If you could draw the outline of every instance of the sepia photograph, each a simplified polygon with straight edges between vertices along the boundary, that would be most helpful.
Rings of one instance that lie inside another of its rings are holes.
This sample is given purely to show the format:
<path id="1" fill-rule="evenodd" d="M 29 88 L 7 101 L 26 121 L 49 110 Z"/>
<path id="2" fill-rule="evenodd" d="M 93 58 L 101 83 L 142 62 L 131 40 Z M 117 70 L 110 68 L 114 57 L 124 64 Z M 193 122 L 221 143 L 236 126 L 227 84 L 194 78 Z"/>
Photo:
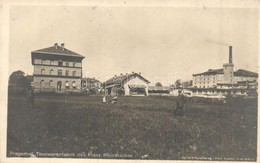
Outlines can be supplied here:
<path id="1" fill-rule="evenodd" d="M 9 159 L 32 159 L 53 158 L 105 160 L 111 160 L 212 161 L 220 161 L 257 162 L 258 98 L 258 77 L 259 65 L 258 61 L 259 47 L 259 9 L 243 7 L 210 7 L 202 4 L 197 7 L 181 7 L 162 5 L 128 5 L 128 1 L 123 1 L 118 5 L 65 5 L 10 5 L 7 12 L 8 32 L 8 59 L 6 63 L 6 88 L 7 92 L 6 121 L 5 157 Z"/>

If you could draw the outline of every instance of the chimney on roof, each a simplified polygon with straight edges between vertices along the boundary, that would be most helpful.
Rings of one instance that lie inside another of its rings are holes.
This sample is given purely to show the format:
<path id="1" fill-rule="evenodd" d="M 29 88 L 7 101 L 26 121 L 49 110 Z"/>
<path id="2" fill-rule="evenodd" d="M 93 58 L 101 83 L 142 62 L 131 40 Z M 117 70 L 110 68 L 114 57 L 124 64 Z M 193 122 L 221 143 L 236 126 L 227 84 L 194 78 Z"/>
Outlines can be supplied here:
<path id="1" fill-rule="evenodd" d="M 139 72 L 139 75 L 141 75 L 141 72 Z"/>
<path id="2" fill-rule="evenodd" d="M 65 44 L 63 43 L 61 43 L 61 47 L 63 51 L 64 49 Z"/>
<path id="3" fill-rule="evenodd" d="M 54 46 L 56 50 L 58 47 L 58 43 L 55 43 Z"/>
<path id="4" fill-rule="evenodd" d="M 117 75 L 114 75 L 115 78 Z"/>
<path id="5" fill-rule="evenodd" d="M 232 46 L 229 46 L 229 63 L 232 63 Z"/>
<path id="6" fill-rule="evenodd" d="M 135 72 L 132 72 L 133 75 Z"/>
<path id="7" fill-rule="evenodd" d="M 119 74 L 122 76 L 123 74 L 124 73 Z"/>

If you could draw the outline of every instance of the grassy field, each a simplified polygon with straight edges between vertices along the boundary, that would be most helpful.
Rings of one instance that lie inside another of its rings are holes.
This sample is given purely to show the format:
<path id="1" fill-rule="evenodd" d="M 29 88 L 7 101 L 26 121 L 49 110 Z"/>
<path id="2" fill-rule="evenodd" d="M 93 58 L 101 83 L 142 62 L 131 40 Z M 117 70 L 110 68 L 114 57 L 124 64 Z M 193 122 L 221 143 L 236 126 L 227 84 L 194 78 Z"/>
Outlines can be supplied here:
<path id="1" fill-rule="evenodd" d="M 185 117 L 177 117 L 173 116 L 173 111 L 175 107 L 175 101 L 174 97 L 119 97 L 119 102 L 116 104 L 103 104 L 101 96 L 71 96 L 69 102 L 65 102 L 65 97 L 61 95 L 54 95 L 50 96 L 42 95 L 36 95 L 35 104 L 35 109 L 28 108 L 25 99 L 21 96 L 10 96 L 8 103 L 8 127 L 7 156 L 11 157 L 18 156 L 11 153 L 14 152 L 20 153 L 24 152 L 59 153 L 75 153 L 71 157 L 103 158 L 146 159 L 207 159 L 220 160 L 233 159 L 237 160 L 242 159 L 246 159 L 255 160 L 256 156 L 257 132 L 257 101 L 237 101 L 232 104 L 214 104 L 210 102 L 204 102 L 189 100 L 185 106 Z"/>

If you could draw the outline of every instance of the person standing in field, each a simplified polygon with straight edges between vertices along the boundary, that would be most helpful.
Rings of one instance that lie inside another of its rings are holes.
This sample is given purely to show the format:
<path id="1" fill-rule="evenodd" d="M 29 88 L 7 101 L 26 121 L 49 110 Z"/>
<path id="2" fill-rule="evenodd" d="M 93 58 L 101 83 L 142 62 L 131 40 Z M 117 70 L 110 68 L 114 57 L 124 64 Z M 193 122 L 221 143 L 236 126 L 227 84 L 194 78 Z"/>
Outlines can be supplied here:
<path id="1" fill-rule="evenodd" d="M 178 95 L 176 101 L 176 108 L 174 112 L 174 115 L 177 116 L 184 116 L 184 112 L 185 98 L 182 92 L 180 91 L 179 90 Z"/>
<path id="2" fill-rule="evenodd" d="M 26 90 L 26 98 L 28 107 L 31 107 L 33 110 L 34 106 L 34 96 L 35 98 L 34 93 L 34 89 L 32 86 L 30 87 Z"/>

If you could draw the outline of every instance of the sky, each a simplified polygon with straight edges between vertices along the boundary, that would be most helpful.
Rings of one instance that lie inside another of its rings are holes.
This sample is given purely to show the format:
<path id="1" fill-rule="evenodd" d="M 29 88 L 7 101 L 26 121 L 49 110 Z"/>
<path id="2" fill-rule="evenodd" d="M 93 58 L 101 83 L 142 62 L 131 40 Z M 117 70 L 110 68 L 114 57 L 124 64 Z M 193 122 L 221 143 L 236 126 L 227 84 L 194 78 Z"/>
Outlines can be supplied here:
<path id="1" fill-rule="evenodd" d="M 103 82 L 112 77 L 121 73 L 139 72 L 153 84 L 157 82 L 167 85 L 174 83 L 176 79 L 188 80 L 192 80 L 192 74 L 207 71 L 208 69 L 221 68 L 223 64 L 228 62 L 228 46 L 233 45 L 233 62 L 235 65 L 235 69 L 244 69 L 256 72 L 258 71 L 258 14 L 257 9 L 219 8 L 187 8 L 165 7 L 119 7 L 85 6 L 10 6 L 9 33 L 9 74 L 17 70 L 21 70 L 30 75 L 33 74 L 33 67 L 31 64 L 31 51 L 49 47 L 54 45 L 54 43 L 65 43 L 65 48 L 69 49 L 86 57 L 83 61 L 83 76 L 94 77 Z"/>

